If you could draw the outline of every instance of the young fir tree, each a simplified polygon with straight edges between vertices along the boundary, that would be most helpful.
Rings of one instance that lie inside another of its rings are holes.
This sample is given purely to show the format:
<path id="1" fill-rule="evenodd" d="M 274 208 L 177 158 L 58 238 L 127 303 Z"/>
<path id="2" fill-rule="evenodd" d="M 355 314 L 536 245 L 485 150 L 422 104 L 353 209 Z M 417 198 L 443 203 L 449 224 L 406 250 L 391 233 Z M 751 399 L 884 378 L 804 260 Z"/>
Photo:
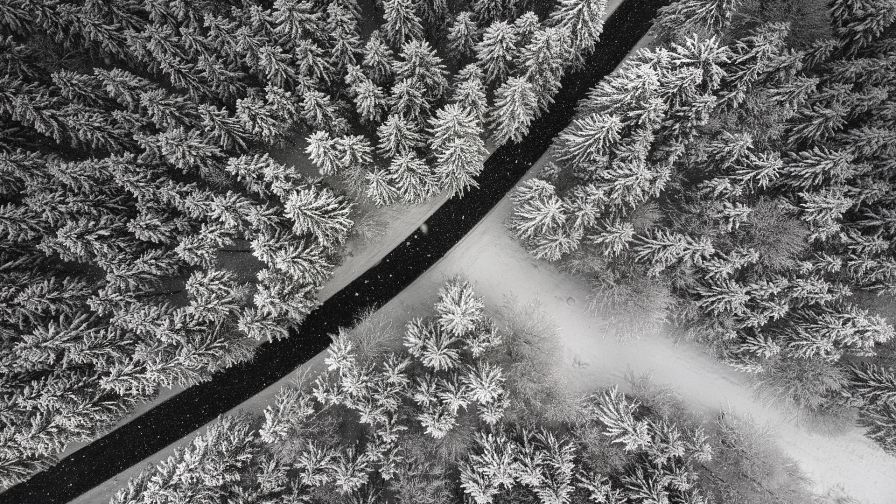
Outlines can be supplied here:
<path id="1" fill-rule="evenodd" d="M 512 68 L 513 63 L 517 57 L 517 37 L 513 26 L 503 21 L 496 21 L 488 26 L 485 30 L 480 41 L 475 46 L 477 59 L 483 70 L 486 82 L 500 84 L 506 79 Z"/>
<path id="2" fill-rule="evenodd" d="M 441 59 L 427 42 L 415 40 L 403 44 L 400 52 L 398 61 L 392 65 L 397 79 L 419 83 L 426 90 L 425 94 L 428 100 L 435 101 L 442 97 L 446 92 L 448 87 L 447 70 Z"/>
<path id="3" fill-rule="evenodd" d="M 436 161 L 434 170 L 450 193 L 462 193 L 467 187 L 475 186 L 474 178 L 482 169 L 487 151 L 481 136 L 481 127 L 477 122 L 473 112 L 456 104 L 449 104 L 437 111 L 434 117 L 430 120 L 428 132 L 430 136 L 429 143 Z"/>
<path id="4" fill-rule="evenodd" d="M 870 5 L 862 14 L 839 5 L 832 10 L 830 21 L 836 40 L 824 40 L 825 33 L 793 32 L 753 4 L 741 8 L 757 14 L 758 23 L 745 23 L 731 2 L 682 1 L 663 9 L 654 30 L 660 47 L 639 51 L 589 93 L 571 124 L 556 140 L 555 157 L 564 173 L 525 186 L 517 194 L 511 228 L 534 253 L 577 269 L 601 255 L 600 268 L 584 269 L 596 281 L 595 299 L 634 294 L 651 276 L 670 286 L 676 301 L 659 312 L 688 336 L 719 347 L 725 359 L 744 370 L 767 373 L 768 381 L 781 380 L 786 366 L 808 370 L 797 374 L 802 382 L 779 384 L 792 390 L 809 390 L 812 376 L 842 376 L 842 359 L 872 355 L 894 335 L 889 322 L 847 300 L 858 290 L 884 292 L 892 277 L 885 271 L 893 259 L 881 238 L 890 236 L 881 188 L 890 183 L 888 175 L 856 166 L 884 167 L 891 150 L 884 146 L 891 133 L 878 84 L 886 73 L 859 62 L 879 59 L 891 44 L 887 34 L 864 16 L 878 8 Z M 831 394 L 797 394 L 808 409 L 834 408 L 843 402 Z M 874 420 L 886 425 L 887 412 L 876 410 Z M 702 62 L 697 66 L 668 64 L 689 59 Z M 600 280 L 607 277 L 628 279 L 628 285 Z"/>
<path id="5" fill-rule="evenodd" d="M 471 12 L 464 11 L 457 14 L 450 27 L 447 36 L 448 50 L 451 57 L 460 60 L 473 55 L 476 42 L 478 28 Z"/>
<path id="6" fill-rule="evenodd" d="M 530 123 L 534 119 L 538 106 L 538 100 L 531 83 L 522 78 L 512 77 L 496 90 L 495 107 L 491 119 L 493 126 L 492 141 L 499 146 L 510 140 L 518 143 L 528 131 Z"/>
<path id="7" fill-rule="evenodd" d="M 383 29 L 386 35 L 393 46 L 401 46 L 409 39 L 421 39 L 423 36 L 423 29 L 420 18 L 417 13 L 417 3 L 413 0 L 383 0 L 383 6 L 385 23 Z"/>
<path id="8" fill-rule="evenodd" d="M 363 121 L 370 123 L 379 123 L 385 107 L 385 95 L 382 89 L 370 80 L 365 78 L 358 83 L 354 88 L 356 109 Z"/>
<path id="9" fill-rule="evenodd" d="M 546 110 L 553 102 L 553 97 L 559 90 L 561 86 L 561 80 L 565 72 L 565 54 L 569 54 L 569 43 L 565 33 L 561 28 L 551 27 L 534 32 L 529 43 L 523 47 L 521 54 L 522 66 L 525 78 L 533 85 L 537 98 L 539 109 Z"/>
<path id="10" fill-rule="evenodd" d="M 392 158 L 398 155 L 411 152 L 415 149 L 424 145 L 424 139 L 417 124 L 407 119 L 400 115 L 390 114 L 382 124 L 378 127 L 377 132 L 378 139 L 377 148 L 378 153 L 384 156 Z"/>
<path id="11" fill-rule="evenodd" d="M 571 0 L 560 0 L 557 6 L 551 13 L 549 19 L 550 24 L 559 28 L 569 37 L 569 47 L 572 60 L 576 66 L 581 66 L 585 58 L 594 48 L 602 31 L 602 22 L 606 8 L 606 0 L 589 0 L 585 1 Z"/>
<path id="12" fill-rule="evenodd" d="M 394 62 L 394 57 L 392 51 L 382 38 L 381 33 L 377 30 L 370 35 L 365 45 L 362 65 L 369 73 L 370 78 L 377 84 L 384 84 L 392 74 L 392 70 Z"/>

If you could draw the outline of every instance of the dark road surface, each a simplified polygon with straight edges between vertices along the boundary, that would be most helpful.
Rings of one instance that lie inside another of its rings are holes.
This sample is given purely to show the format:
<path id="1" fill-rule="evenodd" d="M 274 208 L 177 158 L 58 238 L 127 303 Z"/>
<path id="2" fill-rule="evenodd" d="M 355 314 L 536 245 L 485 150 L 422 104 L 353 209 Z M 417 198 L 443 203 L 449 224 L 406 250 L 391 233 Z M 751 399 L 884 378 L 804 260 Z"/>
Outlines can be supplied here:
<path id="1" fill-rule="evenodd" d="M 532 124 L 529 134 L 521 143 L 500 147 L 490 156 L 481 175 L 477 178 L 479 188 L 446 202 L 426 222 L 427 233 L 416 231 L 383 259 L 311 313 L 291 338 L 261 345 L 253 360 L 215 374 L 212 380 L 189 388 L 63 459 L 59 463 L 0 495 L 0 504 L 53 504 L 67 502 L 190 433 L 253 396 L 326 348 L 329 342 L 328 334 L 348 325 L 368 306 L 380 306 L 399 293 L 444 255 L 505 195 L 549 147 L 554 136 L 568 124 L 577 102 L 595 84 L 614 69 L 647 31 L 656 12 L 668 0 L 625 0 L 607 20 L 601 40 L 585 69 L 566 77 L 550 111 Z"/>

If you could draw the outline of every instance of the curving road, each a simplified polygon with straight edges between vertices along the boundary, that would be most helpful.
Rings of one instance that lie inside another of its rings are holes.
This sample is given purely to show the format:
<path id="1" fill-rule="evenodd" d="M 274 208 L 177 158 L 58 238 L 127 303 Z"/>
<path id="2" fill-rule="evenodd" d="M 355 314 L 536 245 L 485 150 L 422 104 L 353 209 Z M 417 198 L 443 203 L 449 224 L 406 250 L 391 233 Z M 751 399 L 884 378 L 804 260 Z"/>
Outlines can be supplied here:
<path id="1" fill-rule="evenodd" d="M 549 147 L 554 136 L 569 123 L 578 100 L 595 84 L 614 69 L 647 31 L 656 12 L 668 0 L 625 0 L 605 22 L 601 42 L 583 70 L 567 76 L 551 110 L 531 125 L 530 133 L 521 143 L 499 147 L 486 161 L 484 170 L 477 179 L 480 187 L 444 204 L 416 231 L 378 263 L 330 298 L 309 315 L 291 338 L 261 345 L 252 361 L 235 366 L 216 374 L 212 380 L 189 388 L 163 402 L 103 437 L 76 451 L 53 467 L 0 494 L 0 504 L 51 504 L 67 502 L 186 435 L 263 390 L 327 347 L 330 340 L 326 335 L 350 324 L 366 307 L 384 304 L 403 290 L 444 255 L 492 209 Z"/>

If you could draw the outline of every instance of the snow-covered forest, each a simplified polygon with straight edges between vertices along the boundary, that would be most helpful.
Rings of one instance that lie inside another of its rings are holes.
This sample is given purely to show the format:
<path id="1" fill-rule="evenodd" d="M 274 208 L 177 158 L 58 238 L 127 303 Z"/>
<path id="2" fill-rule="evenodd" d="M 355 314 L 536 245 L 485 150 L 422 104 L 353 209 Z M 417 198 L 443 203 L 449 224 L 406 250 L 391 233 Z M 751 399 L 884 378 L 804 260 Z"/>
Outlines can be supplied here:
<path id="1" fill-rule="evenodd" d="M 46 466 L 71 441 L 90 439 L 161 388 L 194 384 L 219 369 L 251 357 L 254 342 L 282 338 L 316 305 L 316 294 L 340 260 L 360 204 L 418 203 L 440 193 L 462 193 L 482 167 L 488 140 L 497 145 L 522 138 L 530 121 L 548 107 L 566 69 L 579 65 L 600 34 L 604 3 L 596 1 L 530 5 L 526 2 L 478 1 L 449 6 L 444 2 L 385 1 L 377 5 L 345 1 L 62 1 L 3 0 L 0 4 L 0 173 L 3 199 L 0 207 L 2 339 L 2 415 L 0 419 L 0 484 L 7 486 Z M 286 166 L 268 155 L 269 147 L 296 143 L 303 140 L 308 166 Z"/>
<path id="2" fill-rule="evenodd" d="M 893 351 L 894 326 L 884 316 L 896 291 L 896 189 L 896 116 L 894 3 L 873 1 L 833 1 L 827 10 L 822 4 L 781 2 L 712 2 L 684 0 L 662 9 L 653 28 L 657 46 L 639 51 L 580 103 L 577 117 L 555 141 L 554 164 L 516 191 L 511 230 L 537 256 L 589 280 L 592 286 L 590 309 L 634 321 L 624 330 L 634 334 L 662 324 L 674 327 L 680 337 L 704 343 L 730 364 L 752 374 L 771 394 L 821 415 L 851 415 L 856 407 L 869 435 L 888 451 L 896 452 L 896 355 Z"/>
<path id="3" fill-rule="evenodd" d="M 184 390 L 246 366 L 272 344 L 315 342 L 306 363 L 332 338 L 320 369 L 293 362 L 302 371 L 269 402 L 257 393 L 286 371 L 230 404 L 256 398 L 239 413 L 222 406 L 172 439 L 222 415 L 118 483 L 112 504 L 196 502 L 448 504 L 452 502 L 572 504 L 833 503 L 760 425 L 719 405 L 709 412 L 681 398 L 694 394 L 632 376 L 575 390 L 565 381 L 581 362 L 564 360 L 563 339 L 529 312 L 487 305 L 478 288 L 514 297 L 510 279 L 466 274 L 441 278 L 435 306 L 412 277 L 400 284 L 419 304 L 389 318 L 376 312 L 399 291 L 345 307 L 359 322 L 334 334 L 302 329 L 330 292 L 351 299 L 350 284 L 394 249 L 427 251 L 427 215 L 474 200 L 498 169 L 513 175 L 462 230 L 484 229 L 519 248 L 521 258 L 498 246 L 524 272 L 551 271 L 564 279 L 544 291 L 573 307 L 578 284 L 587 285 L 587 298 L 575 308 L 602 323 L 606 333 L 582 336 L 628 340 L 657 337 L 695 347 L 714 364 L 725 365 L 778 411 L 796 412 L 793 429 L 860 430 L 896 468 L 896 80 L 896 0 L 0 0 L 0 494 L 48 473 L 61 458 Z M 435 261 L 475 233 L 455 237 L 413 275 L 436 275 Z M 534 156 L 518 154 L 537 139 L 543 142 Z M 387 245 L 382 227 L 407 241 Z M 557 126 L 548 134 L 533 125 L 550 120 Z M 334 288 L 334 271 L 350 267 Z"/>

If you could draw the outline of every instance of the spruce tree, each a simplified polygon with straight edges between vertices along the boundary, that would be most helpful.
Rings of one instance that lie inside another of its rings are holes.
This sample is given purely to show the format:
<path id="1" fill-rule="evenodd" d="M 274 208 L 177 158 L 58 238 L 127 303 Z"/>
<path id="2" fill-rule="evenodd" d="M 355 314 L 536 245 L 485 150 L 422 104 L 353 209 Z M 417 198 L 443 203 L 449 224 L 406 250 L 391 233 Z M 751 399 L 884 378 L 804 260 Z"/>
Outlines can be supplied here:
<path id="1" fill-rule="evenodd" d="M 377 29 L 369 36 L 364 49 L 363 66 L 369 73 L 371 79 L 378 84 L 383 84 L 391 77 L 394 60 L 394 56 L 392 51 L 382 38 L 380 33 Z"/>
<path id="2" fill-rule="evenodd" d="M 473 55 L 476 41 L 478 28 L 473 18 L 473 14 L 468 11 L 462 11 L 456 16 L 449 29 L 447 36 L 449 54 L 454 58 L 459 60 Z"/>
<path id="3" fill-rule="evenodd" d="M 493 127 L 492 141 L 499 146 L 510 140 L 520 142 L 528 131 L 530 123 L 534 119 L 538 105 L 537 98 L 532 85 L 526 79 L 511 77 L 496 92 L 495 107 L 491 120 Z"/>
<path id="4" fill-rule="evenodd" d="M 409 39 L 421 39 L 423 35 L 423 29 L 420 18 L 417 13 L 417 3 L 413 0 L 383 0 L 383 6 L 385 23 L 383 29 L 390 42 L 395 46 L 401 46 Z"/>
<path id="5" fill-rule="evenodd" d="M 425 89 L 425 96 L 432 101 L 438 100 L 444 95 L 448 87 L 447 70 L 441 59 L 426 41 L 418 40 L 413 40 L 402 45 L 398 61 L 392 65 L 397 79 L 407 81 L 416 82 Z"/>
<path id="6" fill-rule="evenodd" d="M 369 79 L 365 79 L 355 86 L 355 98 L 356 108 L 363 121 L 370 123 L 379 123 L 380 119 L 385 107 L 385 96 L 383 90 Z"/>
<path id="7" fill-rule="evenodd" d="M 585 56 L 592 51 L 602 31 L 602 21 L 606 8 L 606 0 L 559 0 L 557 7 L 550 13 L 549 22 L 566 33 L 569 38 L 569 46 L 575 66 L 582 66 Z"/>
<path id="8" fill-rule="evenodd" d="M 482 80 L 482 73 L 477 67 L 471 64 L 464 68 L 458 76 L 459 81 L 455 87 L 452 97 L 452 101 L 473 112 L 477 120 L 480 124 L 484 123 L 488 106 L 485 86 Z"/>
<path id="9" fill-rule="evenodd" d="M 424 144 L 424 140 L 419 127 L 413 122 L 406 119 L 401 115 L 394 114 L 390 114 L 382 124 L 378 127 L 377 132 L 378 139 L 377 150 L 383 156 L 391 157 L 410 152 Z"/>
<path id="10" fill-rule="evenodd" d="M 456 104 L 449 104 L 437 111 L 434 117 L 430 119 L 428 132 L 430 136 L 429 144 L 436 160 L 435 170 L 450 193 L 462 193 L 467 187 L 475 186 L 474 178 L 482 169 L 487 150 L 481 137 L 481 128 L 472 112 Z"/>
<path id="11" fill-rule="evenodd" d="M 476 44 L 476 55 L 478 62 L 482 68 L 487 82 L 500 84 L 506 79 L 512 68 L 513 63 L 517 57 L 517 38 L 514 28 L 505 21 L 496 21 L 488 26 L 483 33 L 482 40 Z"/>

